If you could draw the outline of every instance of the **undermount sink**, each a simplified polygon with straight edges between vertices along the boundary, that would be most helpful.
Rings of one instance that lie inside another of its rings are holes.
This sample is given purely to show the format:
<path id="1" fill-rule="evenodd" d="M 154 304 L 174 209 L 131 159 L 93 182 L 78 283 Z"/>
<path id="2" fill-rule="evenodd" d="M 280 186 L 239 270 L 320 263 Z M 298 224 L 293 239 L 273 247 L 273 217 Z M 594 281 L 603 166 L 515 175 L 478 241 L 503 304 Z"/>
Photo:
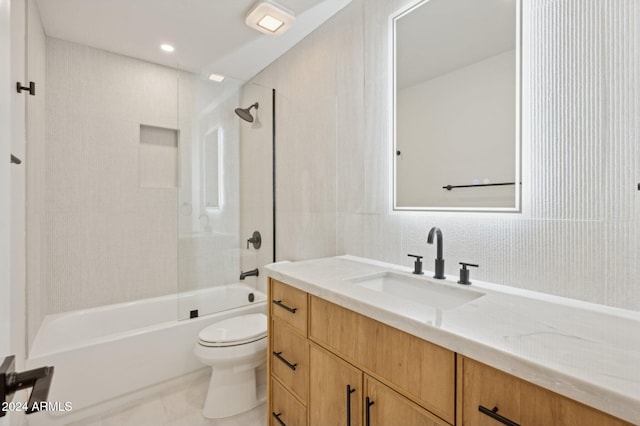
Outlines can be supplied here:
<path id="1" fill-rule="evenodd" d="M 439 283 L 424 277 L 420 278 L 393 272 L 382 272 L 371 275 L 353 278 L 347 280 L 356 286 L 370 290 L 395 299 L 402 299 L 406 301 L 426 305 L 433 308 L 445 310 L 454 308 L 483 296 L 486 294 L 466 288 L 456 287 L 452 284 L 447 282 Z"/>

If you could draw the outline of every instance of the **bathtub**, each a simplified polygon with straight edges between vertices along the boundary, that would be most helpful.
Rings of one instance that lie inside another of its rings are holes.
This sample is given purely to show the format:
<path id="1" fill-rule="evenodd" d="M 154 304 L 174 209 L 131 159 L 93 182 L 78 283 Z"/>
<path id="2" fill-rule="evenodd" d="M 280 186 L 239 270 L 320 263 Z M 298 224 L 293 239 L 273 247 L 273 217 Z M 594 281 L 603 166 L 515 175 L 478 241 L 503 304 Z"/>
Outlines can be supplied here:
<path id="1" fill-rule="evenodd" d="M 205 367 L 193 356 L 193 349 L 199 332 L 208 325 L 229 317 L 258 312 L 266 313 L 266 295 L 242 283 L 224 286 L 180 294 L 180 303 L 174 295 L 46 316 L 34 340 L 26 364 L 29 369 L 44 366 L 54 366 L 54 376 L 48 400 L 64 407 L 67 402 L 71 403 L 73 413 L 192 372 Z M 29 417 L 41 423 L 43 417 L 58 418 L 69 412 L 61 410 L 38 413 Z M 213 308 L 220 312 L 191 319 L 176 320 L 187 317 L 192 309 L 199 309 L 200 313 Z M 247 301 L 250 293 L 254 294 L 254 302 Z"/>

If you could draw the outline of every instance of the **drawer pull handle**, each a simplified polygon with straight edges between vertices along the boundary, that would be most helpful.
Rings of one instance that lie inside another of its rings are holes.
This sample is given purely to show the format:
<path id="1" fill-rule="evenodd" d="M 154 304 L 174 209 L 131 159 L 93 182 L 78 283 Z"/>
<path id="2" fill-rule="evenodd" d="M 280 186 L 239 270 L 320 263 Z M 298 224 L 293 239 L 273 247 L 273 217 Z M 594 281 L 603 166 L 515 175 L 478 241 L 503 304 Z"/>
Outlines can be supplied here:
<path id="1" fill-rule="evenodd" d="M 294 314 L 296 313 L 297 309 L 298 308 L 292 308 L 282 303 L 282 300 L 273 300 L 273 303 L 278 306 Z"/>
<path id="2" fill-rule="evenodd" d="M 273 355 L 275 355 L 278 359 L 284 363 L 291 369 L 295 371 L 296 369 L 297 363 L 293 364 L 291 363 L 282 356 L 281 355 L 282 352 L 279 352 L 273 351 Z"/>
<path id="3" fill-rule="evenodd" d="M 356 391 L 349 385 L 347 385 L 346 388 L 346 396 L 347 416 L 347 426 L 351 426 L 351 394 Z"/>
<path id="4" fill-rule="evenodd" d="M 369 397 L 366 397 L 366 405 L 365 420 L 365 424 L 366 426 L 370 426 L 370 416 L 371 418 L 370 411 L 370 407 L 375 404 L 374 403 Z"/>
<path id="5" fill-rule="evenodd" d="M 281 426 L 286 426 L 286 425 L 280 418 L 280 417 L 282 413 L 280 412 L 281 413 L 272 412 L 272 416 L 276 419 Z"/>
<path id="6" fill-rule="evenodd" d="M 480 405 L 477 409 L 484 414 L 507 426 L 520 426 L 519 424 L 512 421 L 498 414 L 498 407 L 496 406 L 491 410 L 485 407 Z"/>

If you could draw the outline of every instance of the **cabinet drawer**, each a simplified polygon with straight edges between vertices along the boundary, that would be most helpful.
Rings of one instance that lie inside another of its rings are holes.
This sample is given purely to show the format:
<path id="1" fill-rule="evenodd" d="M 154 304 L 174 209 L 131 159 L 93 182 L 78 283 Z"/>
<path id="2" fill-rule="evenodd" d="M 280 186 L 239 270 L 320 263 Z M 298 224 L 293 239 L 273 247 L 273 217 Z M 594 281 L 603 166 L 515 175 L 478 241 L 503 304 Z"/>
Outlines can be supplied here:
<path id="1" fill-rule="evenodd" d="M 307 394 L 309 370 L 309 345 L 307 340 L 294 331 L 294 329 L 285 323 L 274 318 L 272 322 L 271 367 L 272 374 L 276 376 L 301 400 L 306 403 L 307 399 Z"/>
<path id="2" fill-rule="evenodd" d="M 455 419 L 455 353 L 319 298 L 312 296 L 310 300 L 310 323 L 309 334 L 311 339 L 330 348 L 350 362 L 379 378 L 383 379 L 441 418 L 452 424 Z"/>
<path id="3" fill-rule="evenodd" d="M 271 282 L 271 303 L 270 308 L 273 317 L 278 318 L 288 323 L 306 336 L 307 332 L 307 293 L 272 279 Z"/>
<path id="4" fill-rule="evenodd" d="M 505 424 L 493 418 L 486 410 L 492 411 L 497 407 L 496 414 L 522 426 L 534 426 L 538 425 L 553 426 L 631 426 L 631 424 L 528 382 L 468 358 L 460 356 L 458 362 L 462 378 L 459 401 L 460 407 L 460 425 L 480 425 L 499 426 Z M 485 413 L 481 412 L 479 407 L 483 407 Z"/>
<path id="5" fill-rule="evenodd" d="M 520 424 L 520 407 L 521 381 L 510 375 L 467 358 L 460 357 L 459 361 L 462 369 L 462 396 L 461 400 L 463 425 L 478 425 L 497 426 L 503 424 L 481 412 L 479 407 L 483 407 L 489 410 L 493 410 L 497 407 L 497 414 L 515 423 Z"/>
<path id="6" fill-rule="evenodd" d="M 272 378 L 271 381 L 272 401 L 271 405 L 272 409 L 269 416 L 270 420 L 270 425 L 275 426 L 281 426 L 284 424 L 288 426 L 306 425 L 306 408 L 298 401 L 276 380 Z"/>
<path id="7" fill-rule="evenodd" d="M 365 394 L 368 400 L 365 400 L 365 404 L 371 404 L 365 408 L 365 423 L 372 426 L 399 425 L 444 426 L 448 426 L 448 424 L 383 384 L 365 375 Z"/>

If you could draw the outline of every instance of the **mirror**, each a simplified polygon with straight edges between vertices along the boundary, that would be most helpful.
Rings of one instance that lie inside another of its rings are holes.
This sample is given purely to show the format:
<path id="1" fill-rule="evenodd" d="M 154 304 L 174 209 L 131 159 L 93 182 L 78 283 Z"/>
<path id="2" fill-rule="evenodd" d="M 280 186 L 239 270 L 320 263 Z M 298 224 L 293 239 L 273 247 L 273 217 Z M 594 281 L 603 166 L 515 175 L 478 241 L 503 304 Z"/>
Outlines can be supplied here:
<path id="1" fill-rule="evenodd" d="M 394 59 L 393 86 L 394 112 L 394 210 L 465 211 L 520 211 L 520 77 L 521 71 L 520 26 L 520 0 L 426 0 L 392 17 Z"/>

